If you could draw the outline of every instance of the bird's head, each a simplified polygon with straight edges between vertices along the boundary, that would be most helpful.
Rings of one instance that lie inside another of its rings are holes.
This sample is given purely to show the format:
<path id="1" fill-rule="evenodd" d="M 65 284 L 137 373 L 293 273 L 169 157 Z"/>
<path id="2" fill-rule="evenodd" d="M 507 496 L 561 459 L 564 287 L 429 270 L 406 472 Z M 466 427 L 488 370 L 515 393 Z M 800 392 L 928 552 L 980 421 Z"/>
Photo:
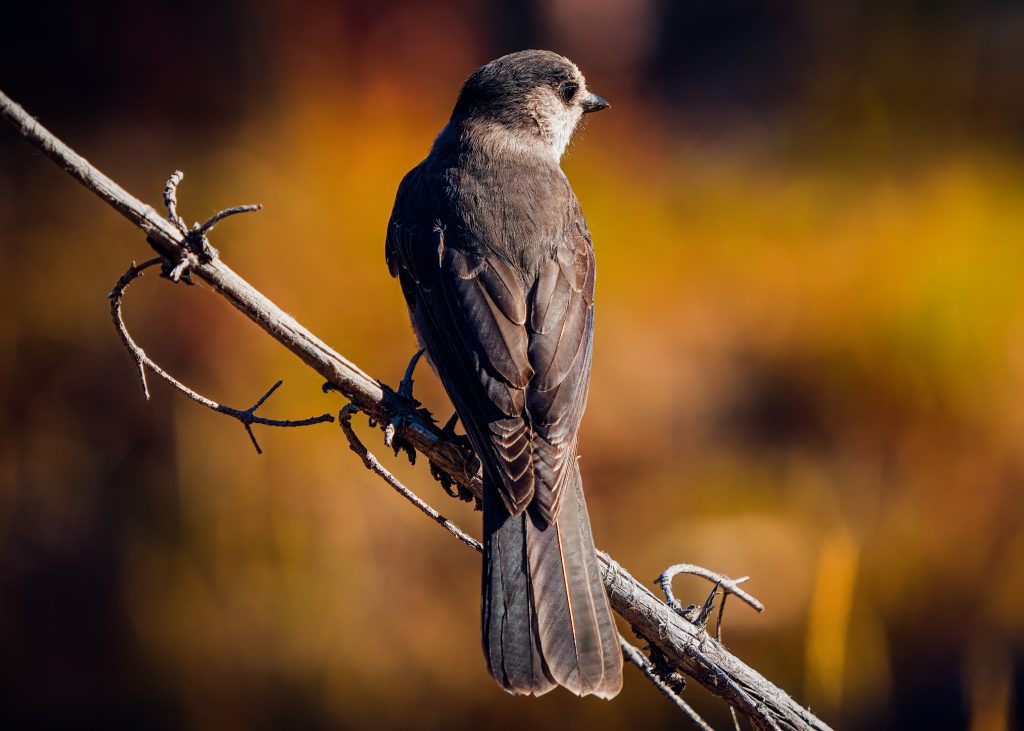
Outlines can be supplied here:
<path id="1" fill-rule="evenodd" d="M 507 132 L 517 144 L 548 151 L 560 160 L 584 113 L 600 111 L 610 106 L 606 100 L 588 90 L 583 75 L 571 61 L 553 52 L 540 50 L 526 50 L 503 56 L 477 69 L 465 82 L 452 114 L 452 120 L 491 128 L 498 133 Z"/>

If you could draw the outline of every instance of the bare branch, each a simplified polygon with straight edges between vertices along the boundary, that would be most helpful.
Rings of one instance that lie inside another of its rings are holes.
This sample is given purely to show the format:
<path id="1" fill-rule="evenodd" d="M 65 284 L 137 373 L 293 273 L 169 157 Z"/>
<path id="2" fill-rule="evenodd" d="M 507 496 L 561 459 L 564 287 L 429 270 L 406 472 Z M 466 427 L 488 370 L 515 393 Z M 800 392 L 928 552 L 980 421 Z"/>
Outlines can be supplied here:
<path id="1" fill-rule="evenodd" d="M 396 423 L 396 437 L 428 458 L 433 474 L 459 487 L 458 495 L 481 497 L 480 463 L 466 446 L 446 436 L 414 402 L 399 395 L 336 352 L 235 273 L 217 257 L 190 265 L 190 270 L 313 369 L 378 424 Z M 702 628 L 688 622 L 606 554 L 599 553 L 602 576 L 613 608 L 679 668 L 748 717 L 757 728 L 828 730 L 828 726 L 796 703 L 788 695 L 730 653 Z M 166 261 L 179 262 L 190 247 L 185 233 L 111 180 L 28 115 L 21 107 L 0 91 L 0 112 L 28 139 L 88 189 L 95 193 L 145 233 L 150 244 Z"/>
<path id="2" fill-rule="evenodd" d="M 188 234 L 188 228 L 184 221 L 177 212 L 177 200 L 176 195 L 177 187 L 184 178 L 184 173 L 180 171 L 174 171 L 169 178 L 165 186 L 163 194 L 163 199 L 169 214 L 169 221 L 183 234 Z"/>
<path id="3" fill-rule="evenodd" d="M 210 232 L 214 227 L 218 223 L 225 218 L 242 213 L 258 211 L 262 209 L 262 204 L 254 204 L 250 205 L 241 205 L 222 210 L 215 214 L 201 225 L 197 224 L 197 228 L 204 234 Z"/>
<path id="4" fill-rule="evenodd" d="M 219 256 L 218 252 L 210 243 L 206 235 L 220 221 L 230 216 L 242 213 L 259 211 L 263 207 L 259 204 L 237 206 L 222 210 L 212 216 L 203 224 L 197 223 L 189 230 L 177 210 L 177 190 L 184 177 L 184 172 L 174 171 L 165 184 L 163 196 L 168 212 L 168 219 L 184 236 L 179 259 L 173 267 L 165 263 L 164 274 L 176 283 L 183 280 L 191 284 L 189 272 L 201 263 L 210 263 Z M 150 238 L 150 244 L 156 243 Z"/>
<path id="5" fill-rule="evenodd" d="M 236 419 L 242 424 L 258 454 L 262 454 L 262 450 L 251 428 L 252 424 L 279 427 L 298 427 L 334 421 L 333 416 L 329 413 L 300 420 L 285 420 L 269 419 L 256 415 L 255 411 L 282 385 L 282 381 L 277 381 L 251 408 L 239 410 L 216 402 L 200 394 L 182 383 L 166 372 L 147 355 L 144 350 L 135 343 L 123 321 L 122 300 L 127 287 L 147 269 L 164 262 L 160 256 L 138 265 L 134 263 L 119 279 L 110 293 L 112 320 L 121 339 L 137 366 L 145 397 L 150 398 L 146 375 L 147 368 L 194 401 L 208 408 Z"/>
<path id="6" fill-rule="evenodd" d="M 650 660 L 637 648 L 620 635 L 620 645 L 623 651 L 624 657 L 638 667 L 641 671 L 655 687 L 692 720 L 696 726 L 704 731 L 715 731 L 712 727 L 659 676 Z"/>
<path id="7" fill-rule="evenodd" d="M 759 612 L 764 612 L 764 605 L 751 595 L 740 589 L 738 585 L 750 580 L 745 576 L 734 580 L 705 568 L 691 564 L 676 564 L 666 569 L 656 580 L 661 587 L 666 596 L 668 605 L 680 613 L 684 613 L 688 610 L 682 607 L 672 592 L 672 581 L 677 574 L 684 573 L 699 576 L 717 584 L 727 593 L 733 594 Z"/>
<path id="8" fill-rule="evenodd" d="M 350 447 L 360 458 L 367 468 L 379 476 L 401 495 L 463 543 L 477 551 L 482 552 L 481 544 L 415 494 L 390 473 L 364 445 L 351 427 L 351 417 L 359 408 L 350 403 L 339 412 L 338 421 L 348 440 Z"/>

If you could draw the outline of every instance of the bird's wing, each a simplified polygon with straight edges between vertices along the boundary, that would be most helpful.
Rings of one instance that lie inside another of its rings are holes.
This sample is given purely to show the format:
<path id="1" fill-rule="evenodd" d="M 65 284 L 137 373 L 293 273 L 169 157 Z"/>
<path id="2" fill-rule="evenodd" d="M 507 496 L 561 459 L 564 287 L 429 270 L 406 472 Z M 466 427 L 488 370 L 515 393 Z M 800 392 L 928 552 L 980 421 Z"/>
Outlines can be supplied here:
<path id="1" fill-rule="evenodd" d="M 560 241 L 547 242 L 535 275 L 526 275 L 489 246 L 471 247 L 461 240 L 462 222 L 444 206 L 422 172 L 413 171 L 401 184 L 388 230 L 386 251 L 390 272 L 401 280 L 414 325 L 465 426 L 508 510 L 516 515 L 533 502 L 535 513 L 549 523 L 556 516 L 562 487 L 575 461 L 577 431 L 584 407 L 588 383 L 593 320 L 594 258 L 590 240 L 574 197 L 571 201 L 576 218 Z"/>
<path id="2" fill-rule="evenodd" d="M 527 409 L 534 434 L 533 445 L 536 492 L 533 508 L 548 523 L 556 517 L 563 486 L 573 470 L 577 452 L 577 436 L 586 401 L 589 383 L 593 329 L 593 297 L 595 281 L 595 262 L 591 241 L 581 212 L 573 199 L 575 218 L 568 234 L 552 248 L 551 255 L 543 258 L 533 287 L 527 325 L 529 341 L 529 359 L 535 373 L 527 389 Z"/>

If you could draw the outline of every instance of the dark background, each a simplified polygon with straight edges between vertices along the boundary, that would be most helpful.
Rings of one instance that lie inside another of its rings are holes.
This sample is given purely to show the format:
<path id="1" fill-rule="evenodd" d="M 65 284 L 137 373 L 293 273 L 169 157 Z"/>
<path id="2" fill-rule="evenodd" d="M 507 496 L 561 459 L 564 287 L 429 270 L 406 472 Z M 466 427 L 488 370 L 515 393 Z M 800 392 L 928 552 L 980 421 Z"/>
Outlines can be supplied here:
<path id="1" fill-rule="evenodd" d="M 0 87 L 125 188 L 155 205 L 170 170 L 187 171 L 178 198 L 189 222 L 230 204 L 262 201 L 265 211 L 221 225 L 213 239 L 231 266 L 369 373 L 396 383 L 414 346 L 399 292 L 383 267 L 383 231 L 399 179 L 424 156 L 469 71 L 506 51 L 541 46 L 570 55 L 613 108 L 589 121 L 564 161 L 595 236 L 600 271 L 593 385 L 580 448 L 597 542 L 643 580 L 682 560 L 752 578 L 748 588 L 768 605 L 763 616 L 732 604 L 725 620 L 726 644 L 838 729 L 1016 729 L 1024 696 L 1024 416 L 1024 4 L 1017 2 L 697 2 L 585 0 L 423 3 L 380 0 L 307 3 L 20 3 L 5 8 L 0 28 Z M 149 256 L 142 236 L 9 130 L 0 129 L 0 402 L 0 728 L 548 728 L 680 727 L 680 716 L 630 667 L 622 696 L 611 704 L 555 692 L 538 701 L 505 697 L 486 675 L 478 640 L 479 561 L 365 473 L 334 427 L 258 432 L 266 453 L 257 458 L 239 425 L 197 407 L 157 382 L 146 403 L 109 321 L 106 291 L 131 260 Z M 336 408 L 310 373 L 217 297 L 145 277 L 125 305 L 138 340 L 172 372 L 216 399 L 244 408 L 279 377 L 287 381 L 265 413 L 292 419 Z M 400 477 L 474 532 L 480 516 L 444 498 L 422 468 L 386 456 Z M 724 706 L 694 687 L 685 696 L 721 729 L 727 724 Z M 450 410 L 426 369 L 417 394 L 440 415 Z M 676 589 L 690 602 L 702 599 L 707 586 L 681 579 Z M 385 457 L 378 433 L 363 429 L 370 446 Z"/>

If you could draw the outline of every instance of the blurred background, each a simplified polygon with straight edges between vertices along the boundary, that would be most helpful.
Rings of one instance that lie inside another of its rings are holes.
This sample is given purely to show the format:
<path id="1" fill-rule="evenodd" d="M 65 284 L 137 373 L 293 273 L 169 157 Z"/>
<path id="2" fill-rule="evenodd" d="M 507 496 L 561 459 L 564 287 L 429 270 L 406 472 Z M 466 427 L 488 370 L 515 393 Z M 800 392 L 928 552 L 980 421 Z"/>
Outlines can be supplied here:
<path id="1" fill-rule="evenodd" d="M 367 372 L 395 385 L 415 347 L 402 299 L 383 262 L 383 233 L 398 182 L 426 153 L 464 78 L 477 66 L 510 50 L 544 46 L 572 57 L 613 109 L 589 120 L 564 161 L 594 234 L 599 264 L 593 381 L 580 452 L 597 542 L 644 582 L 681 560 L 750 579 L 748 589 L 768 605 L 762 616 L 731 602 L 723 636 L 728 647 L 838 729 L 1012 729 L 1022 722 L 1024 666 L 1024 3 L 1004 1 L 673 2 L 669 0 L 242 2 L 34 2 L 7 6 L 0 28 L 0 87 L 131 192 L 156 206 L 171 170 L 187 172 L 178 196 L 189 223 L 231 204 L 263 202 L 264 211 L 221 224 L 213 238 L 228 264 Z M 156 381 L 148 403 L 109 321 L 106 292 L 131 261 L 150 257 L 143 236 L 5 126 L 0 137 L 0 663 L 0 727 L 195 729 L 678 728 L 687 722 L 631 667 L 622 696 L 610 704 L 557 692 L 535 701 L 506 697 L 487 676 L 479 642 L 479 559 L 368 475 L 332 424 L 297 430 L 256 429 L 266 454 L 257 456 L 237 423 L 200 408 Z M 149 274 L 130 291 L 125 312 L 138 341 L 170 371 L 215 399 L 244 409 L 279 377 L 286 381 L 263 413 L 293 419 L 339 408 L 310 371 L 208 289 L 175 287 Z M 366 442 L 412 487 L 477 535 L 480 515 L 444 497 L 425 469 L 392 457 L 360 418 Z M 416 394 L 443 420 L 451 410 L 429 370 L 420 369 Z M 720 729 L 728 722 L 725 706 L 693 686 L 685 696 Z M 708 585 L 680 578 L 676 593 L 700 602 Z"/>

